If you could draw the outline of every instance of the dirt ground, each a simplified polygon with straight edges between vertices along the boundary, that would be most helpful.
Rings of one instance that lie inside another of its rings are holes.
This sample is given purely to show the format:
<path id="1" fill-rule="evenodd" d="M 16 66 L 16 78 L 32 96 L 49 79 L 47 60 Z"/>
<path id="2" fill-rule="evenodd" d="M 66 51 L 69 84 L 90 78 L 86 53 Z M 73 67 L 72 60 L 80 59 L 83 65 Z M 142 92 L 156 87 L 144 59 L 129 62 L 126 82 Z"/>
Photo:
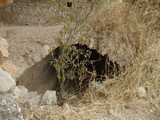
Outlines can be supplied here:
<path id="1" fill-rule="evenodd" d="M 108 104 L 104 102 L 96 102 L 89 105 L 79 104 L 75 103 L 77 104 L 76 106 L 72 106 L 72 105 L 66 103 L 61 107 L 57 107 L 46 106 L 39 108 L 29 108 L 24 110 L 24 116 L 25 116 L 27 120 L 31 119 L 36 120 L 78 120 L 159 120 L 160 118 L 160 117 L 154 108 L 143 108 L 141 105 L 141 108 L 139 107 L 126 108 L 122 106 L 117 106 L 120 104 L 115 104 L 115 106 L 111 106 Z"/>

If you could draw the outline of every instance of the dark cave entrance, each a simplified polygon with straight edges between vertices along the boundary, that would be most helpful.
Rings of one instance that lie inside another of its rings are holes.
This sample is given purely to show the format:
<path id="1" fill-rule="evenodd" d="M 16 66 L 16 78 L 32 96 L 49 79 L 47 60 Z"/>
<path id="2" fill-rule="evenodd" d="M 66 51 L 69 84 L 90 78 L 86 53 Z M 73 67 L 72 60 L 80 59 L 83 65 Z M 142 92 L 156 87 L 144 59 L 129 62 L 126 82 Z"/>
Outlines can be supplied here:
<path id="1" fill-rule="evenodd" d="M 50 61 L 54 64 L 55 63 L 60 65 L 64 63 L 65 65 L 60 66 L 61 70 L 57 71 L 57 73 L 56 74 L 61 76 L 61 78 L 64 77 L 65 79 L 65 81 L 59 78 L 58 84 L 57 87 L 57 91 L 60 92 L 62 88 L 63 89 L 66 91 L 71 92 L 77 92 L 75 91 L 81 92 L 85 91 L 88 87 L 89 83 L 92 81 L 104 81 L 107 75 L 110 78 L 115 78 L 113 77 L 119 75 L 120 71 L 120 67 L 118 63 L 110 60 L 108 56 L 106 55 L 103 56 L 94 49 L 90 49 L 87 45 L 78 44 L 74 44 L 70 46 L 67 49 L 62 46 L 57 47 L 54 51 L 53 58 L 54 59 Z M 62 62 L 58 62 L 61 61 L 62 59 Z M 76 50 L 76 54 L 75 52 Z M 69 57 L 69 61 L 68 59 Z"/>
<path id="2" fill-rule="evenodd" d="M 120 67 L 116 62 L 111 61 L 107 55 L 104 55 L 104 56 L 99 53 L 95 49 L 91 49 L 86 45 L 77 44 L 73 44 L 73 45 L 68 46 L 68 48 L 64 50 L 62 45 L 58 47 L 52 52 L 54 53 L 50 54 L 43 59 L 42 60 L 26 70 L 18 79 L 17 77 L 17 84 L 25 86 L 29 91 L 36 91 L 39 93 L 43 93 L 47 90 L 55 90 L 58 92 L 60 92 L 62 88 L 66 91 L 70 93 L 78 92 L 82 92 L 86 90 L 88 86 L 91 81 L 104 81 L 106 77 L 112 78 L 115 76 L 119 75 Z M 60 66 L 60 70 L 58 74 L 58 72 L 54 65 L 52 64 L 56 63 Z M 58 79 L 59 76 L 64 77 L 65 77 L 65 82 L 60 81 L 63 79 Z"/>

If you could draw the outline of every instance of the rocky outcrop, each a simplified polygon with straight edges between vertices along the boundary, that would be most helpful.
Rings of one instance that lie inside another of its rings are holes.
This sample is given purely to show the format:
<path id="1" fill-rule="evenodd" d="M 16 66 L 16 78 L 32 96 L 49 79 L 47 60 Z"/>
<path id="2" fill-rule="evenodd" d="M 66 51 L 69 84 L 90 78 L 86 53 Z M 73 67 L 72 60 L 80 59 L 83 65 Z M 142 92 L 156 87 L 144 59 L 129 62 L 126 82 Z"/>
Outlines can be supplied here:
<path id="1" fill-rule="evenodd" d="M 0 93 L 3 93 L 8 91 L 14 88 L 16 84 L 14 79 L 7 73 L 0 68 Z"/>

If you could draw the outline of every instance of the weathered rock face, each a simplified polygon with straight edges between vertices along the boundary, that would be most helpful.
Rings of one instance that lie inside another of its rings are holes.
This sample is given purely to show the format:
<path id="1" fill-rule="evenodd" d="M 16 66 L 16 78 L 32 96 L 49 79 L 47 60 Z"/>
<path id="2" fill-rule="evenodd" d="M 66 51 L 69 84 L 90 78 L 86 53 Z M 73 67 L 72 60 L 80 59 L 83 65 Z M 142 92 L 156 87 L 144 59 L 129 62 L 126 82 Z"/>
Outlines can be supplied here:
<path id="1" fill-rule="evenodd" d="M 38 25 L 47 24 L 52 19 L 56 17 L 62 17 L 66 14 L 65 13 L 59 12 L 55 6 L 53 4 L 51 0 L 15 0 L 13 3 L 2 10 L 0 10 L 0 21 L 4 24 L 13 25 Z"/>
<path id="2" fill-rule="evenodd" d="M 6 92 L 15 87 L 16 84 L 14 79 L 7 73 L 5 72 L 0 68 L 0 93 Z"/>
<path id="3" fill-rule="evenodd" d="M 7 41 L 6 40 L 6 39 L 0 37 L 0 67 L 8 57 L 9 56 L 8 49 L 9 46 Z"/>

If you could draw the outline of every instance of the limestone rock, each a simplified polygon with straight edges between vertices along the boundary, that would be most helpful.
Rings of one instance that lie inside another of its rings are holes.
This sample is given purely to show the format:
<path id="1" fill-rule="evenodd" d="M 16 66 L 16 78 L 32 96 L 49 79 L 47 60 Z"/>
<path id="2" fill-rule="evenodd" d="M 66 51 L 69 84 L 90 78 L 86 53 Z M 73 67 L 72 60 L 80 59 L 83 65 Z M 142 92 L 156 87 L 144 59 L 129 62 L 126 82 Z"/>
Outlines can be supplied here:
<path id="1" fill-rule="evenodd" d="M 6 92 L 15 87 L 16 84 L 14 79 L 7 73 L 0 68 L 0 93 Z"/>
<path id="2" fill-rule="evenodd" d="M 13 91 L 13 93 L 14 97 L 18 99 L 20 97 L 21 91 L 18 86 L 16 86 Z"/>
<path id="3" fill-rule="evenodd" d="M 12 96 L 8 95 L 0 95 L 0 120 L 24 120 L 23 117 L 22 112 L 21 114 L 21 109 L 17 103 Z"/>
<path id="4" fill-rule="evenodd" d="M 17 69 L 13 63 L 9 60 L 8 60 L 4 62 L 1 67 L 2 67 L 2 69 L 8 73 L 14 78 L 16 78 L 17 73 Z"/>
<path id="5" fill-rule="evenodd" d="M 18 87 L 20 90 L 20 96 L 21 98 L 27 96 L 28 92 L 28 89 L 23 86 L 19 85 Z"/>
<path id="6" fill-rule="evenodd" d="M 40 105 L 53 105 L 51 106 L 57 105 L 57 100 L 56 91 L 47 90 L 43 96 L 41 100 Z"/>
<path id="7" fill-rule="evenodd" d="M 139 87 L 137 88 L 138 96 L 142 98 L 146 98 L 147 96 L 147 94 L 145 88 L 141 86 L 142 87 Z"/>
<path id="8" fill-rule="evenodd" d="M 6 59 L 7 59 L 9 55 L 8 50 L 8 46 L 9 46 L 6 40 L 6 39 L 0 37 L 0 64 L 1 66 Z"/>

